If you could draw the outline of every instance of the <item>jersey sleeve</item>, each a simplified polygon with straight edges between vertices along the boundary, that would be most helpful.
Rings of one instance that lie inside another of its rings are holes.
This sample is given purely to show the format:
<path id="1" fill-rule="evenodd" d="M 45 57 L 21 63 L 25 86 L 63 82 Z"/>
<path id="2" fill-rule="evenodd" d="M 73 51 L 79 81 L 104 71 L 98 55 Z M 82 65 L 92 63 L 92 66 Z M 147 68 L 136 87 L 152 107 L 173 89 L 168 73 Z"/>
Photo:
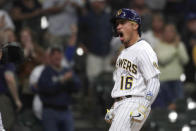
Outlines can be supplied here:
<path id="1" fill-rule="evenodd" d="M 155 53 L 152 49 L 145 48 L 144 50 L 143 48 L 142 52 L 141 50 L 138 56 L 138 62 L 139 68 L 142 74 L 146 81 L 155 76 L 159 74 L 160 74 L 159 68 L 158 65 L 158 61 L 157 57 Z"/>
<path id="2" fill-rule="evenodd" d="M 147 87 L 145 92 L 145 96 L 144 96 L 145 98 L 142 102 L 141 104 L 145 107 L 147 107 L 151 106 L 154 101 L 156 98 L 158 94 L 160 88 L 160 84 L 158 76 L 156 75 L 155 77 L 151 78 L 147 81 Z"/>

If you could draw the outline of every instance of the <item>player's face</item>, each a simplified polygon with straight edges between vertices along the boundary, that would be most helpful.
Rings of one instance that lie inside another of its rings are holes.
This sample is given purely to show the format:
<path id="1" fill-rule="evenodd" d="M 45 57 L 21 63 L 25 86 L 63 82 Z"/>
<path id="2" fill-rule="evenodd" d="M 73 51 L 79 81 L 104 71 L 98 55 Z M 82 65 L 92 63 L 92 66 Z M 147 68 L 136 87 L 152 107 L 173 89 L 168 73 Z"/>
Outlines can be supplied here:
<path id="1" fill-rule="evenodd" d="M 119 36 L 122 43 L 125 44 L 129 44 L 129 43 L 132 39 L 133 38 L 133 34 L 137 29 L 138 25 L 134 22 L 126 20 L 122 20 L 120 19 L 116 21 L 116 26 L 117 32 Z"/>

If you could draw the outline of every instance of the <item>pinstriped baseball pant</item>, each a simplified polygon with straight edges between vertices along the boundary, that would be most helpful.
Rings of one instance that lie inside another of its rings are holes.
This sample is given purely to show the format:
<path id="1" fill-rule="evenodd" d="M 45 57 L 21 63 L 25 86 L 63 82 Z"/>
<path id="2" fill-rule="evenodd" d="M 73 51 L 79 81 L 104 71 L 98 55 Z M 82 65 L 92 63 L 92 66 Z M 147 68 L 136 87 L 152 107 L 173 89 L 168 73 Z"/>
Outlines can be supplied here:
<path id="1" fill-rule="evenodd" d="M 139 105 L 143 99 L 142 97 L 133 97 L 131 98 L 127 98 L 120 101 L 114 103 L 114 117 L 110 128 L 109 131 L 139 131 L 141 129 L 149 114 L 151 109 L 148 109 L 145 119 L 140 122 L 136 121 L 135 121 L 130 117 L 130 113 L 137 109 L 139 106 Z"/>

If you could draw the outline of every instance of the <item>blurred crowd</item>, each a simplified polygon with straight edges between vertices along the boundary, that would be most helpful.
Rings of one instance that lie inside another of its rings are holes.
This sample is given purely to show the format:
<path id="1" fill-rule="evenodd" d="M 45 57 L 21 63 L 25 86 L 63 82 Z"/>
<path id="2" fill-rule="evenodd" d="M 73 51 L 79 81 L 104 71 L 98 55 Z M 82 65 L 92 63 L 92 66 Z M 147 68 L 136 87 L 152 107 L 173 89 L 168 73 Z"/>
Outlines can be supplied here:
<path id="1" fill-rule="evenodd" d="M 119 39 L 112 36 L 112 26 L 110 23 L 110 19 L 114 12 L 121 8 L 131 8 L 137 11 L 142 18 L 142 38 L 149 42 L 157 54 L 159 61 L 159 68 L 161 72 L 160 79 L 161 85 L 160 92 L 152 108 L 164 108 L 172 110 L 176 109 L 175 100 L 190 97 L 196 100 L 195 82 L 196 56 L 196 0 L 0 0 L 0 45 L 11 42 L 17 42 L 23 47 L 25 59 L 23 63 L 19 65 L 14 65 L 11 63 L 4 65 L 0 65 L 0 111 L 2 115 L 3 123 L 6 130 L 12 131 L 17 122 L 17 115 L 28 109 L 33 110 L 45 131 L 56 131 L 56 129 L 70 131 L 74 131 L 74 120 L 71 106 L 74 102 L 85 103 L 81 101 L 86 100 L 85 104 L 79 106 L 92 105 L 96 106 L 96 102 L 108 105 L 112 103 L 105 103 L 106 98 L 99 94 L 100 88 L 98 88 L 97 82 L 104 77 L 104 74 L 110 73 L 108 81 L 112 83 L 112 73 L 114 69 L 116 59 L 123 47 Z M 110 99 L 110 91 L 112 87 L 106 90 L 107 95 L 107 99 Z M 72 96 L 80 94 L 76 100 L 72 100 Z"/>

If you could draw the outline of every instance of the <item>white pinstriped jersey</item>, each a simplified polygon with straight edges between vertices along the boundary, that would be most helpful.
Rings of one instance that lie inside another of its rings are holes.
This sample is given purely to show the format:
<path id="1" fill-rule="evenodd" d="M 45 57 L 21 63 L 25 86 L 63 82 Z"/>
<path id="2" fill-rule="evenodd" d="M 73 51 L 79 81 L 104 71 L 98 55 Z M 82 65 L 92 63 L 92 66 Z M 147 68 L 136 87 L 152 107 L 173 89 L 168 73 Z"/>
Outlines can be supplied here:
<path id="1" fill-rule="evenodd" d="M 144 96 L 145 98 L 146 85 L 146 81 L 155 76 L 159 74 L 160 72 L 158 68 L 158 62 L 157 57 L 155 53 L 149 44 L 144 40 L 139 40 L 138 42 L 127 48 L 122 51 L 118 58 L 116 62 L 116 70 L 114 71 L 113 78 L 115 82 L 113 89 L 111 94 L 112 98 L 120 97 L 128 95 L 139 96 Z"/>

